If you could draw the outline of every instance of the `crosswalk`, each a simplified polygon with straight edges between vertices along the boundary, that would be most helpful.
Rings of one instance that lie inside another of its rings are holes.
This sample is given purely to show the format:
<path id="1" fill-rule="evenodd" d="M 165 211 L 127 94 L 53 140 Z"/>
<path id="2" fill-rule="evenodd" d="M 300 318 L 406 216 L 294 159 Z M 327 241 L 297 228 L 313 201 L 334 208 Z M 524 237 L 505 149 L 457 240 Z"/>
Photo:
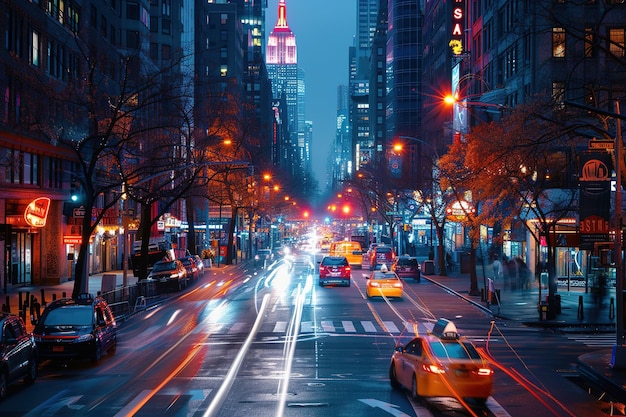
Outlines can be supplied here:
<path id="1" fill-rule="evenodd" d="M 610 347 L 616 344 L 617 339 L 615 333 L 601 333 L 597 334 L 572 334 L 567 336 L 568 340 L 572 340 L 590 347 L 600 347 L 598 348 Z"/>
<path id="2" fill-rule="evenodd" d="M 310 321 L 303 321 L 300 323 L 299 334 L 306 334 L 390 334 L 394 335 L 407 334 L 412 334 L 424 332 L 432 330 L 432 323 L 428 322 L 423 323 L 407 322 L 398 323 L 393 321 L 379 321 L 358 320 L 325 321 L 323 320 L 318 322 Z M 239 334 L 248 332 L 249 325 L 243 322 L 236 322 L 234 323 L 212 323 L 203 331 L 208 331 L 214 334 Z M 290 324 L 286 321 L 278 321 L 276 322 L 263 324 L 259 333 L 285 334 Z"/>

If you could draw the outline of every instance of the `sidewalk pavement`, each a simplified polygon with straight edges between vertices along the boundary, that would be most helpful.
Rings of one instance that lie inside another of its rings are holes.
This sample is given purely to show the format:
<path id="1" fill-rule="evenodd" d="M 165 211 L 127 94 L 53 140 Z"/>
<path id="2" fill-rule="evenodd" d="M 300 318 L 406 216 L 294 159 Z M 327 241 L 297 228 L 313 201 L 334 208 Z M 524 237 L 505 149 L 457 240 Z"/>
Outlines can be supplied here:
<path id="1" fill-rule="evenodd" d="M 495 301 L 488 307 L 480 293 L 489 284 L 479 270 L 478 285 L 478 295 L 470 295 L 470 274 L 454 271 L 447 276 L 435 275 L 424 275 L 425 279 L 451 290 L 486 311 L 491 311 L 495 317 L 518 322 L 527 326 L 549 328 L 566 333 L 616 333 L 615 289 L 611 287 L 601 301 L 583 288 L 558 288 L 557 293 L 560 298 L 560 309 L 556 314 L 543 316 L 539 308 L 539 288 L 536 282 L 528 289 L 499 288 L 496 281 L 495 288 L 499 295 L 499 304 Z M 615 369 L 610 366 L 613 349 L 602 349 L 595 352 L 579 356 L 577 365 L 581 376 L 594 385 L 622 402 L 626 402 L 626 369 Z M 548 292 L 544 288 L 541 292 L 541 298 L 545 301 Z"/>

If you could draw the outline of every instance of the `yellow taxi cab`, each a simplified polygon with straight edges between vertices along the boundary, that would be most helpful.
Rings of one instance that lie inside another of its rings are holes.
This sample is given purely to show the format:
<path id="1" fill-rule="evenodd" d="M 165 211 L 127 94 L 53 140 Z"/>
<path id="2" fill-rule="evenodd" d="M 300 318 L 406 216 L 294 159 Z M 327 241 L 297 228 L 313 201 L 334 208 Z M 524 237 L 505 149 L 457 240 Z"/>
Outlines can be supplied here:
<path id="1" fill-rule="evenodd" d="M 482 405 L 492 393 L 493 381 L 493 370 L 487 360 L 480 354 L 472 343 L 458 334 L 456 327 L 451 321 L 444 319 L 439 319 L 434 326 L 432 331 L 423 336 L 414 337 L 406 344 L 397 346 L 392 356 L 389 371 L 390 382 L 392 387 L 398 389 L 408 389 L 413 397 L 454 397 L 458 399 L 469 400 Z"/>
<path id="2" fill-rule="evenodd" d="M 373 271 L 367 279 L 366 286 L 366 293 L 368 298 L 373 297 L 388 297 L 403 298 L 403 283 L 396 273 L 387 269 L 384 264 L 380 270 Z"/>

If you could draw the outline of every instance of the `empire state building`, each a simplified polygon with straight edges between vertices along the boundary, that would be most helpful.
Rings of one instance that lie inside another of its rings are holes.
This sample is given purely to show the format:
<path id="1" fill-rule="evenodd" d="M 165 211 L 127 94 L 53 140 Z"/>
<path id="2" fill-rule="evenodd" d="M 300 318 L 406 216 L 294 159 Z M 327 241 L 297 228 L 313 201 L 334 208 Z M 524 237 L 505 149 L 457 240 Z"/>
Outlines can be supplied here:
<path id="1" fill-rule="evenodd" d="M 284 148 L 291 148 L 292 155 L 296 161 L 294 169 L 307 170 L 309 150 L 305 138 L 305 128 L 304 95 L 305 91 L 304 78 L 304 72 L 297 66 L 297 54 L 296 39 L 287 22 L 286 13 L 286 0 L 279 0 L 277 21 L 268 38 L 266 53 L 266 64 L 268 76 L 271 81 L 273 98 L 277 100 L 284 100 L 287 111 L 287 123 L 291 145 Z"/>

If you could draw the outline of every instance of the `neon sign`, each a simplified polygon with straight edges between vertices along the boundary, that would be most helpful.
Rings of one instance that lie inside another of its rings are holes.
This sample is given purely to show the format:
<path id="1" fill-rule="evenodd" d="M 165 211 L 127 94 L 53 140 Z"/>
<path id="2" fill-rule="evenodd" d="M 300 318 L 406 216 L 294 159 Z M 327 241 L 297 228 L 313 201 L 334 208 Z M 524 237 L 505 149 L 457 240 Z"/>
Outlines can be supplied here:
<path id="1" fill-rule="evenodd" d="M 465 0 L 454 0 L 452 11 L 452 25 L 451 38 L 449 45 L 454 55 L 461 55 L 463 52 L 463 37 L 465 29 Z"/>
<path id="2" fill-rule="evenodd" d="M 28 225 L 35 227 L 44 227 L 46 223 L 50 204 L 50 199 L 46 197 L 40 197 L 30 202 L 26 208 L 24 214 L 24 218 Z"/>

